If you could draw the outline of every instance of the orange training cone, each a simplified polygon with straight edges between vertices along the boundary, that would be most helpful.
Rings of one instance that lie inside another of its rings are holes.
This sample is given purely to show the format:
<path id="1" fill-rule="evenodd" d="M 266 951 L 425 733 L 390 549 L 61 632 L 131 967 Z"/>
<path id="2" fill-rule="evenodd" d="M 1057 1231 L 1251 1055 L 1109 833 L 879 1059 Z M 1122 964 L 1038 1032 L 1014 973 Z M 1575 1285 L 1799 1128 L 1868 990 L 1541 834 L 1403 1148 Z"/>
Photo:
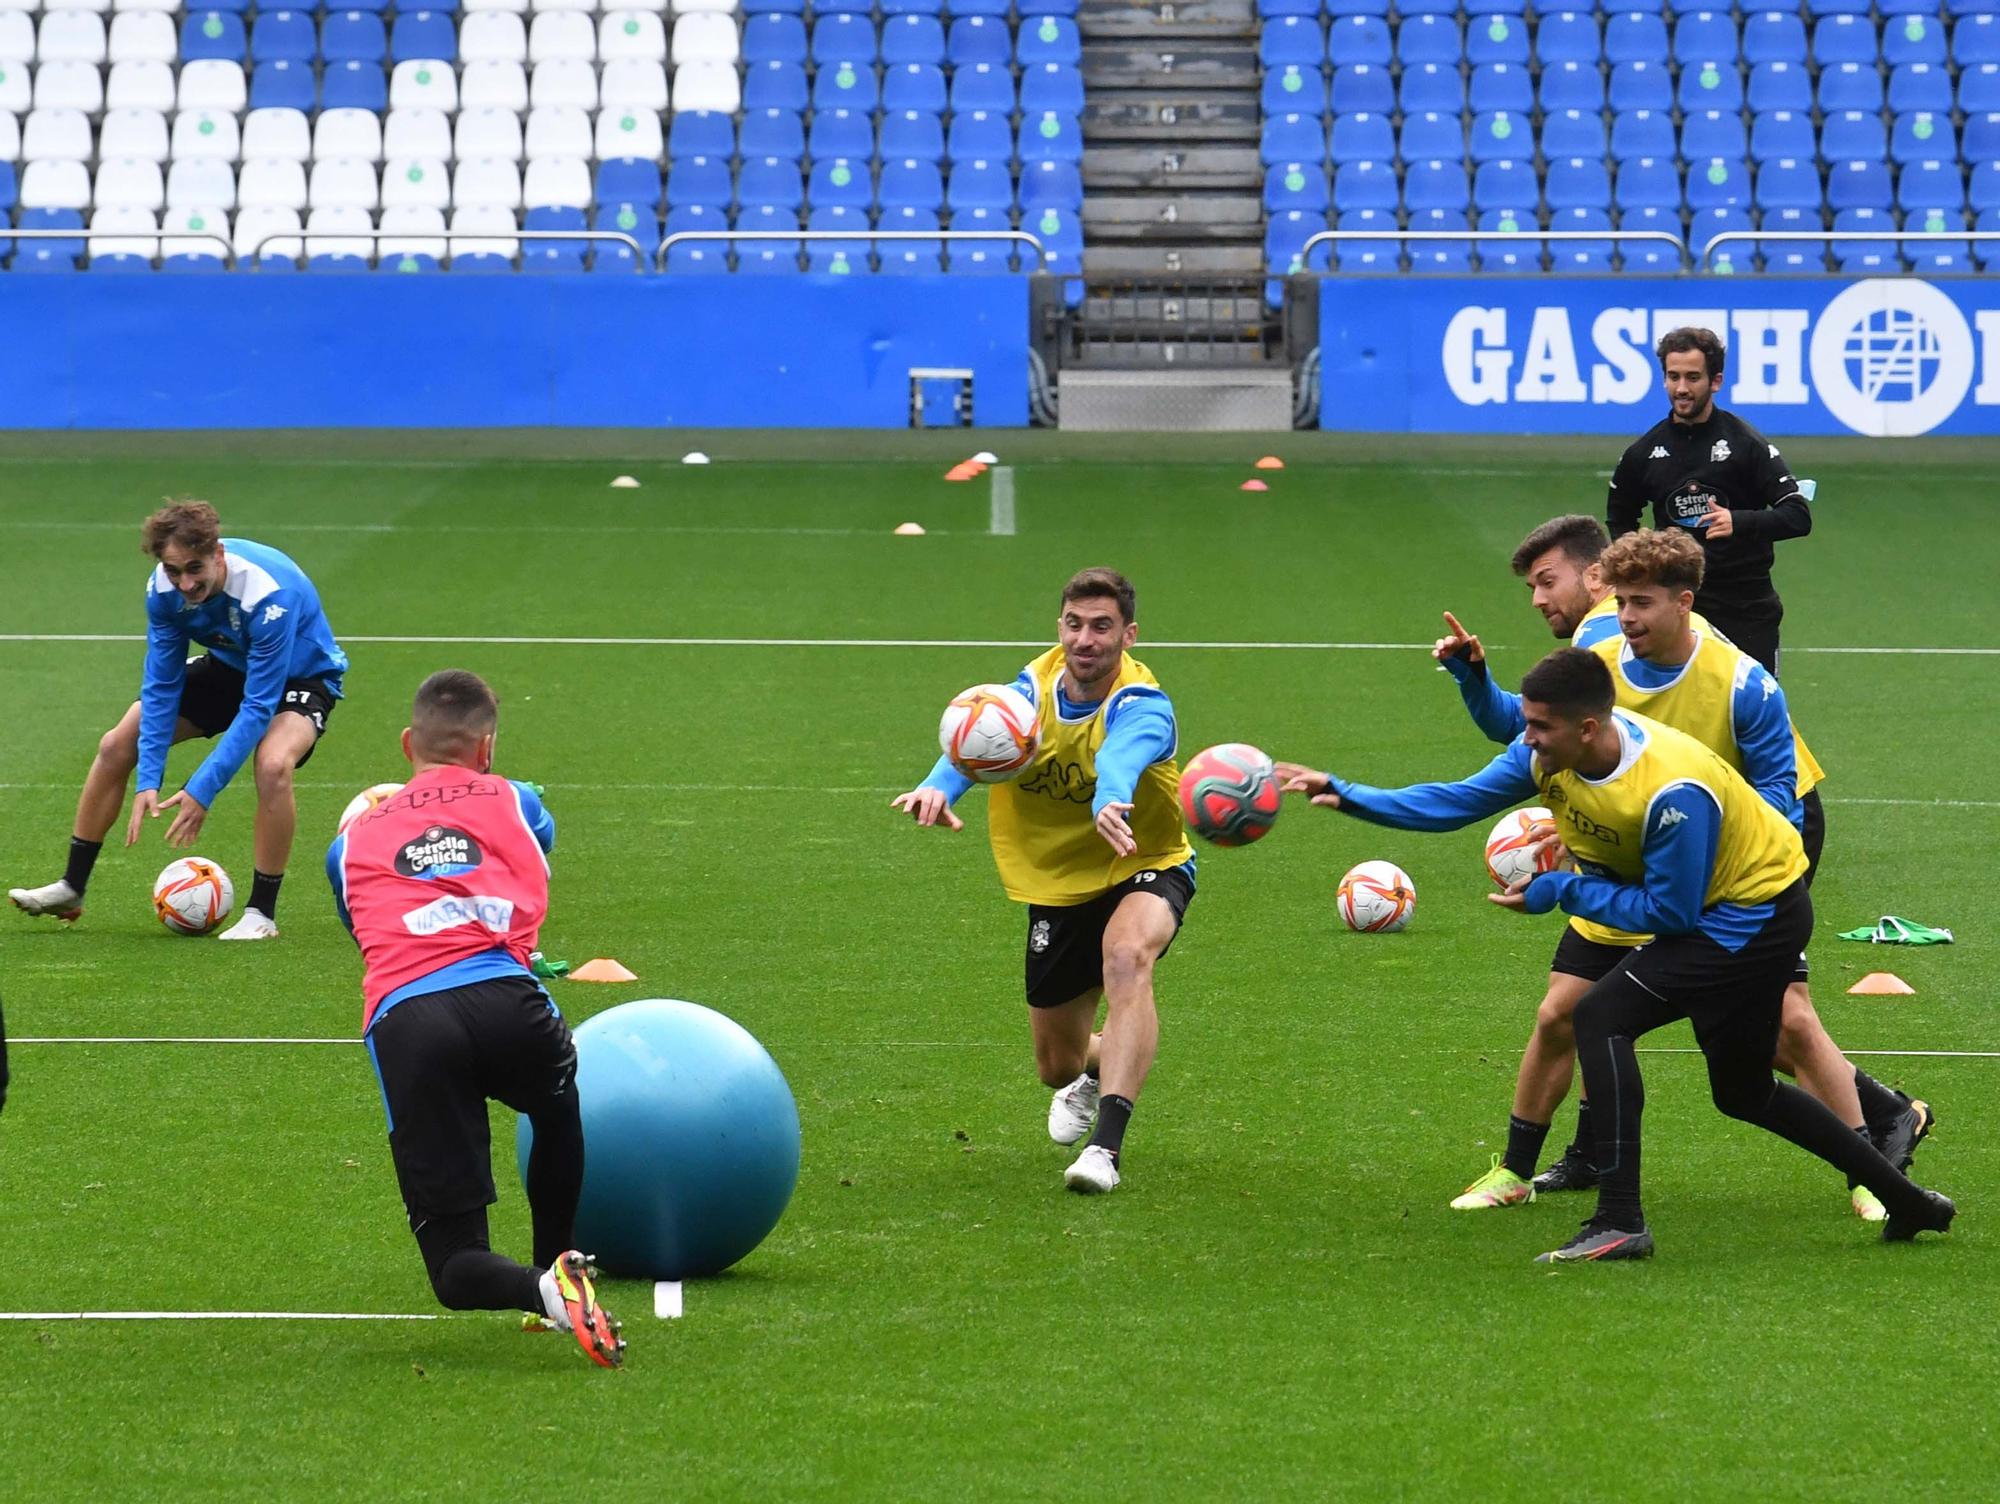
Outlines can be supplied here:
<path id="1" fill-rule="evenodd" d="M 1247 492 L 1265 492 L 1269 490 L 1268 484 L 1264 480 L 1252 478 L 1240 484 L 1239 490 Z"/>
<path id="2" fill-rule="evenodd" d="M 606 958 L 595 958 L 573 969 L 569 974 L 570 981 L 611 983 L 637 981 L 637 975 L 615 960 Z"/>
<path id="3" fill-rule="evenodd" d="M 1254 468 L 1262 470 L 1284 470 L 1284 462 L 1276 456 L 1267 455 L 1256 460 Z"/>
<path id="4" fill-rule="evenodd" d="M 968 463 L 960 463 L 947 471 L 944 477 L 947 481 L 956 482 L 968 481 L 975 477 L 978 471 Z"/>
<path id="5" fill-rule="evenodd" d="M 1876 972 L 1865 976 L 1848 990 L 1849 995 L 1914 995 L 1915 989 L 1892 973 Z"/>

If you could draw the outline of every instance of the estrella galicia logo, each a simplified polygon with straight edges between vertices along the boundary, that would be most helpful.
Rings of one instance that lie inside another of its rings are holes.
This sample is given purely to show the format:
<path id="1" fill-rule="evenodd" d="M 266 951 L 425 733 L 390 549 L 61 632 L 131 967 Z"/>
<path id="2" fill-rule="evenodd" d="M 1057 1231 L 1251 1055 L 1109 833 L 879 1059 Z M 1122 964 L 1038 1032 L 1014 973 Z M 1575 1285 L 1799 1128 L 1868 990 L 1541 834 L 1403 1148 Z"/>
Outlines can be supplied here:
<path id="1" fill-rule="evenodd" d="M 1715 493 L 1699 480 L 1690 480 L 1671 494 L 1667 501 L 1667 522 L 1687 528 L 1697 528 L 1702 525 L 1701 520 L 1716 502 Z"/>
<path id="2" fill-rule="evenodd" d="M 483 861 L 483 852 L 470 834 L 452 827 L 430 826 L 418 839 L 404 843 L 395 860 L 395 869 L 400 875 L 429 880 L 462 874 L 476 869 Z"/>

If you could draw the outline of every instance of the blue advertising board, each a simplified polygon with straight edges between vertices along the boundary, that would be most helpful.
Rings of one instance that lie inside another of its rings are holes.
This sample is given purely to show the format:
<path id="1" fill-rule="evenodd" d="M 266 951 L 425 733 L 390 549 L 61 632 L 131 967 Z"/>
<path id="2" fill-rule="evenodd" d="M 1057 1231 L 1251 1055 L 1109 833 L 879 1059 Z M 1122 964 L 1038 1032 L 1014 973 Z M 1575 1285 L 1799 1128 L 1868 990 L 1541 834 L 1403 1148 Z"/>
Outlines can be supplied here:
<path id="1" fill-rule="evenodd" d="M 1722 338 L 1729 353 L 1721 404 L 1770 435 L 1858 434 L 1881 437 L 2000 433 L 2000 279 L 1740 278 L 1329 278 L 1321 283 L 1322 428 L 1371 432 L 1637 433 L 1666 411 L 1654 345 L 1664 331 L 1684 324 L 1708 327 Z"/>

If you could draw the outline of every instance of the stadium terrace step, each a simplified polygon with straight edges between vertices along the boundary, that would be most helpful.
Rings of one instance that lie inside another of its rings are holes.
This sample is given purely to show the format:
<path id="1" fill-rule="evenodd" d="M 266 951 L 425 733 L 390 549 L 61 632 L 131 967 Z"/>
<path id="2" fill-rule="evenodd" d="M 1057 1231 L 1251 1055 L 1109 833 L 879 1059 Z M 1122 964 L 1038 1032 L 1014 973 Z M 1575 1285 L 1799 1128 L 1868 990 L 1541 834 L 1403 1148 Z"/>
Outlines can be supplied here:
<path id="1" fill-rule="evenodd" d="M 1061 426 L 1068 431 L 1290 431 L 1294 395 L 1290 373 L 1284 370 L 1228 370 L 1228 362 L 1188 362 L 1203 368 L 1183 370 L 1065 369 L 1059 385 Z"/>
<path id="2" fill-rule="evenodd" d="M 1257 11 L 1252 0 L 1154 0 L 1150 3 L 1134 3 L 1130 0 L 1098 0 L 1082 5 L 1077 16 L 1080 33 L 1086 41 L 1134 39 L 1156 41 L 1166 38 L 1236 38 L 1254 44 L 1258 35 Z"/>
<path id="3" fill-rule="evenodd" d="M 1160 245 L 1140 243 L 1127 243 L 1087 247 L 1081 260 L 1086 279 L 1106 279 L 1162 275 L 1184 275 L 1190 278 L 1232 276 L 1260 273 L 1264 266 L 1264 254 L 1260 245 Z"/>
<path id="4" fill-rule="evenodd" d="M 1258 339 L 1267 314 L 1260 290 L 1224 290 L 1184 294 L 1168 288 L 1087 286 L 1082 312 L 1087 322 L 1114 321 L 1146 338 L 1176 335 L 1197 327 L 1231 331 L 1233 338 Z"/>
<path id="5" fill-rule="evenodd" d="M 1149 91 L 1256 88 L 1261 75 L 1255 46 L 1207 41 L 1160 41 L 1150 45 L 1133 45 L 1125 42 L 1086 44 L 1082 50 L 1082 72 L 1087 92 L 1103 88 L 1143 88 Z"/>
<path id="6" fill-rule="evenodd" d="M 1113 341 L 1085 340 L 1069 353 L 1063 368 L 1065 375 L 1076 370 L 1167 370 L 1190 369 L 1254 370 L 1268 368 L 1271 362 L 1259 344 L 1245 342 L 1204 343 L 1179 337 L 1155 339 L 1142 338 Z"/>
<path id="7" fill-rule="evenodd" d="M 1108 144 L 1141 141 L 1171 141 L 1187 146 L 1260 139 L 1261 111 L 1254 91 L 1214 91 L 1185 95 L 1149 91 L 1088 95 L 1082 122 L 1086 144 Z"/>
<path id="8" fill-rule="evenodd" d="M 1086 147 L 1081 168 L 1087 191 L 1115 188 L 1165 189 L 1228 188 L 1251 194 L 1261 193 L 1263 173 L 1259 152 L 1253 147 L 1198 147 L 1187 149 L 1163 146 Z"/>
<path id="9" fill-rule="evenodd" d="M 1226 241 L 1256 235 L 1261 208 L 1255 196 L 1185 191 L 1181 193 L 1136 193 L 1086 197 L 1080 220 L 1088 239 L 1136 239 L 1192 242 L 1221 239 Z"/>

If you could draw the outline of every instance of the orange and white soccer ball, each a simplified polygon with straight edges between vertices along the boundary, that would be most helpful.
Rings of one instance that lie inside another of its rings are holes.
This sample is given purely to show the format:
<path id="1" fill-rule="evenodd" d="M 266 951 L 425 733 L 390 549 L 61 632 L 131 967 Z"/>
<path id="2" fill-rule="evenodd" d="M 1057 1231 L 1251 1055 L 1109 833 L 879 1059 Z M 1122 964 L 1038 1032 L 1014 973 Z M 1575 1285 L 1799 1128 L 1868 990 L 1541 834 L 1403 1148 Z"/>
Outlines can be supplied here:
<path id="1" fill-rule="evenodd" d="M 171 862 L 160 874 L 154 886 L 153 899 L 157 915 L 165 927 L 176 934 L 194 936 L 208 934 L 229 917 L 234 905 L 233 885 L 223 867 L 200 857 L 188 857 Z"/>
<path id="2" fill-rule="evenodd" d="M 1509 889 L 1519 882 L 1543 872 L 1555 870 L 1560 859 L 1558 848 L 1552 844 L 1538 854 L 1534 848 L 1555 834 L 1552 812 L 1546 808 L 1535 807 L 1510 812 L 1497 822 L 1488 835 L 1485 847 L 1485 863 L 1489 876 L 1501 889 Z"/>
<path id="3" fill-rule="evenodd" d="M 347 805 L 342 812 L 337 825 L 337 832 L 344 831 L 353 820 L 375 808 L 402 790 L 405 784 L 398 782 L 384 782 L 372 786 L 360 792 Z"/>
<path id="4" fill-rule="evenodd" d="M 1370 933 L 1388 933 L 1402 930 L 1413 916 L 1416 900 L 1414 884 L 1407 874 L 1393 863 L 1377 860 L 1358 863 L 1342 877 L 1337 890 L 1337 908 L 1344 923 L 1352 930 Z"/>
<path id="5" fill-rule="evenodd" d="M 960 772 L 980 783 L 1006 782 L 1017 776 L 1038 753 L 1040 740 L 1039 720 L 1034 705 L 1012 685 L 984 684 L 969 688 L 950 700 L 940 723 L 939 740 L 943 753 Z"/>

